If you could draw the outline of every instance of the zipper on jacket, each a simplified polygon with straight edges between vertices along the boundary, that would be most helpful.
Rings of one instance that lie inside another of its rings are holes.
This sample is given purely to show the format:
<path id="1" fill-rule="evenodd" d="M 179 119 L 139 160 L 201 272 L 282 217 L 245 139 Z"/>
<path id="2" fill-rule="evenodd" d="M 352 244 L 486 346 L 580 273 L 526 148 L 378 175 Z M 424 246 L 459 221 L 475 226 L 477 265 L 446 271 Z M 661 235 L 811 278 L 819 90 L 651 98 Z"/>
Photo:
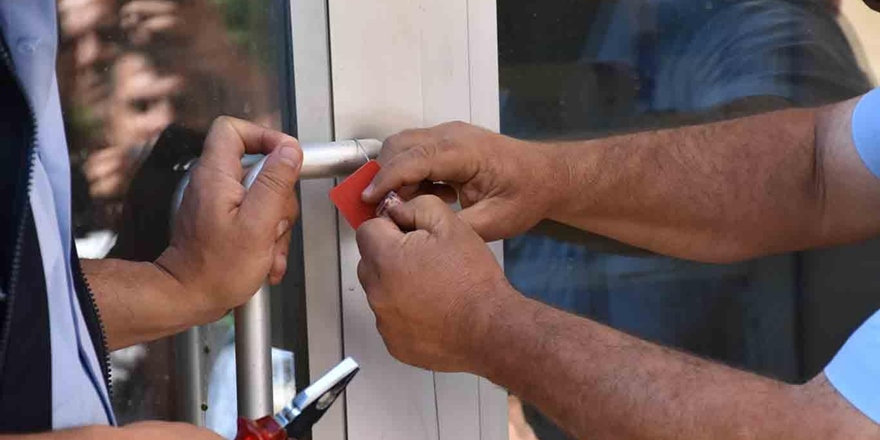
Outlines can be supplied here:
<path id="1" fill-rule="evenodd" d="M 76 274 L 81 280 L 87 296 L 89 300 L 89 304 L 92 309 L 99 328 L 103 352 L 103 364 L 102 375 L 105 380 L 105 384 L 108 394 L 108 399 L 110 399 L 112 404 L 113 389 L 111 380 L 112 374 L 109 353 L 110 353 L 104 323 L 93 292 L 87 278 L 81 268 L 81 263 L 76 266 Z"/>
<path id="2" fill-rule="evenodd" d="M 21 211 L 20 221 L 17 226 L 8 291 L 4 297 L 0 297 L 0 301 L 6 301 L 6 311 L 0 337 L 0 360 L 6 351 L 11 325 L 15 294 L 20 270 L 24 233 L 30 211 L 26 206 L 30 201 L 30 194 L 32 186 L 34 161 L 35 161 L 37 129 L 37 120 L 32 108 L 26 97 L 22 96 L 31 122 L 31 130 L 27 154 L 26 164 L 27 168 L 26 173 L 27 180 L 24 189 L 24 196 L 21 200 L 23 207 Z M 108 399 L 112 400 L 112 388 L 110 370 L 109 348 L 104 325 L 100 315 L 94 295 L 80 267 L 77 274 L 81 278 L 98 324 L 103 350 L 103 361 L 104 367 L 102 374 L 108 394 Z M 0 46 L 0 60 L 21 93 L 24 94 L 24 89 L 16 73 L 5 40 Z"/>

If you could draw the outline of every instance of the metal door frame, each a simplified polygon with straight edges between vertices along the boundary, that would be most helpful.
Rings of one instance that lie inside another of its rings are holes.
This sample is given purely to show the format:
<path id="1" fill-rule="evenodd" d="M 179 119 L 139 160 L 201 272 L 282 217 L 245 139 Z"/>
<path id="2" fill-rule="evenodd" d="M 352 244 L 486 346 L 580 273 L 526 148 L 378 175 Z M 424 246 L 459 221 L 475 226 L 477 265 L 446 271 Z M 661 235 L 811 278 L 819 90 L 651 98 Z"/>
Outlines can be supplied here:
<path id="1" fill-rule="evenodd" d="M 306 313 L 299 313 L 297 318 L 306 320 L 308 350 L 297 351 L 297 369 L 308 366 L 308 376 L 297 374 L 305 379 L 318 377 L 343 359 L 338 240 L 336 211 L 326 194 L 335 184 L 335 179 L 306 180 L 300 183 L 302 236 Z M 292 81 L 294 86 L 298 135 L 301 142 L 334 140 L 328 15 L 327 0 L 290 0 L 290 17 L 294 67 Z M 313 429 L 312 435 L 315 440 L 345 440 L 345 401 L 341 400 L 331 408 Z"/>
<path id="2" fill-rule="evenodd" d="M 454 119 L 468 121 L 497 131 L 499 127 L 496 0 L 290 0 L 298 135 L 303 142 L 362 137 L 383 138 L 400 129 L 432 125 Z M 437 374 L 405 366 L 392 359 L 381 342 L 356 275 L 358 256 L 353 231 L 340 219 L 326 195 L 335 182 L 327 179 L 301 183 L 304 266 L 308 354 L 297 352 L 297 357 L 307 356 L 310 378 L 318 377 L 346 356 L 353 356 L 363 367 L 361 374 L 351 385 L 342 406 L 337 404 L 313 430 L 314 440 L 372 439 L 456 439 L 507 440 L 507 392 L 483 379 L 463 374 Z M 491 247 L 501 261 L 500 242 Z M 384 88 L 386 95 L 375 95 L 376 87 Z"/>

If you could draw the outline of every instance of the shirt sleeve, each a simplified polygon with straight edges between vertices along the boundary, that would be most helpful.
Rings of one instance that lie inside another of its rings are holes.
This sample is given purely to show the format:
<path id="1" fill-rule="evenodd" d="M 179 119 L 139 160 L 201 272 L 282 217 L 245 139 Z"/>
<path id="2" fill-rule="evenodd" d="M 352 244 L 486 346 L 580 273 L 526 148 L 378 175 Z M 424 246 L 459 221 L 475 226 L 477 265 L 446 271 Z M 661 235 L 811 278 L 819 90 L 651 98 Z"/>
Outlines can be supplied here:
<path id="1" fill-rule="evenodd" d="M 825 369 L 825 374 L 829 381 L 839 393 L 855 407 L 876 423 L 880 423 L 880 311 L 878 311 L 852 335 Z"/>
<path id="2" fill-rule="evenodd" d="M 854 144 L 866 166 L 875 176 L 880 177 L 880 87 L 864 96 L 857 105 L 852 116 L 852 131 Z"/>
<path id="3" fill-rule="evenodd" d="M 719 11 L 711 15 L 704 25 L 683 42 L 676 56 L 675 68 L 665 83 L 677 88 L 669 98 L 688 97 L 690 106 L 698 110 L 719 106 L 742 98 L 762 96 L 782 98 L 794 105 L 809 106 L 824 104 L 850 98 L 867 92 L 872 87 L 860 67 L 846 38 L 829 10 L 804 2 L 743 0 L 728 3 Z"/>

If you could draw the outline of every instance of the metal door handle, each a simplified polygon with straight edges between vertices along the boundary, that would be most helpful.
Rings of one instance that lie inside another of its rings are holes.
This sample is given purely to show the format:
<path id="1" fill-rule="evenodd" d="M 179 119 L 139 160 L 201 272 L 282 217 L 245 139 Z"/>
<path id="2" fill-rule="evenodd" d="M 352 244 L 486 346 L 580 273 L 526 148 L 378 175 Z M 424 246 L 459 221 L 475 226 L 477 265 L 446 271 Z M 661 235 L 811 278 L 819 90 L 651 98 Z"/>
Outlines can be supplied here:
<path id="1" fill-rule="evenodd" d="M 270 321 L 268 289 L 264 286 L 246 303 L 235 310 L 235 343 L 238 411 L 239 416 L 253 419 L 272 413 L 272 387 Z M 303 152 L 303 161 L 300 179 L 332 178 L 352 173 L 370 159 L 377 157 L 382 146 L 382 142 L 372 138 L 321 143 L 305 143 L 301 145 Z M 177 336 L 177 346 L 183 393 L 183 404 L 189 407 L 182 412 L 191 423 L 202 424 L 203 417 L 198 417 L 204 400 L 202 380 L 204 374 L 200 360 L 198 328 L 194 327 Z M 248 189 L 255 180 L 267 157 L 260 155 L 252 155 L 242 158 L 242 164 L 248 169 L 243 184 Z M 177 187 L 172 202 L 172 220 L 180 206 L 194 163 L 190 163 L 188 171 Z"/>
<path id="2" fill-rule="evenodd" d="M 382 147 L 382 142 L 374 139 L 355 139 L 349 140 L 320 143 L 304 143 L 300 145 L 303 151 L 303 162 L 300 174 L 300 179 L 317 179 L 338 177 L 352 173 L 369 159 L 373 159 L 377 157 Z M 242 158 L 242 163 L 249 171 L 244 183 L 249 189 L 250 183 L 248 179 L 255 178 L 265 160 L 265 156 L 259 155 L 247 155 Z M 196 159 L 187 165 L 188 171 L 182 179 L 175 192 L 172 201 L 172 213 L 176 213 L 191 177 L 191 171 L 198 159 Z"/>

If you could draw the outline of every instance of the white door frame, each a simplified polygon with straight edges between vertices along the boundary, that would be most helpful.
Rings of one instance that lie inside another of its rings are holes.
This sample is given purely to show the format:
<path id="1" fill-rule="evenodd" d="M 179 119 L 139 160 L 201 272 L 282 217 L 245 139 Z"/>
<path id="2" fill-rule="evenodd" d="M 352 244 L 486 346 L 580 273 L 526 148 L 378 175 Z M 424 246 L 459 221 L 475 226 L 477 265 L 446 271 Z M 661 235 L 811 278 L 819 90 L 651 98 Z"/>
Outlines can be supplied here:
<path id="1" fill-rule="evenodd" d="M 302 141 L 360 138 L 384 138 L 403 129 L 429 126 L 452 120 L 463 120 L 497 131 L 499 127 L 496 0 L 291 0 L 298 132 Z M 507 440 L 507 392 L 485 380 L 470 375 L 433 373 L 403 365 L 389 356 L 375 327 L 375 322 L 355 273 L 359 257 L 352 229 L 339 220 L 327 196 L 333 180 L 302 182 L 305 275 L 310 376 L 313 380 L 345 356 L 355 357 L 363 369 L 346 394 L 345 405 L 337 405 L 313 430 L 314 440 L 374 439 L 401 440 L 458 440 L 462 439 Z M 500 242 L 491 246 L 501 260 Z"/>

